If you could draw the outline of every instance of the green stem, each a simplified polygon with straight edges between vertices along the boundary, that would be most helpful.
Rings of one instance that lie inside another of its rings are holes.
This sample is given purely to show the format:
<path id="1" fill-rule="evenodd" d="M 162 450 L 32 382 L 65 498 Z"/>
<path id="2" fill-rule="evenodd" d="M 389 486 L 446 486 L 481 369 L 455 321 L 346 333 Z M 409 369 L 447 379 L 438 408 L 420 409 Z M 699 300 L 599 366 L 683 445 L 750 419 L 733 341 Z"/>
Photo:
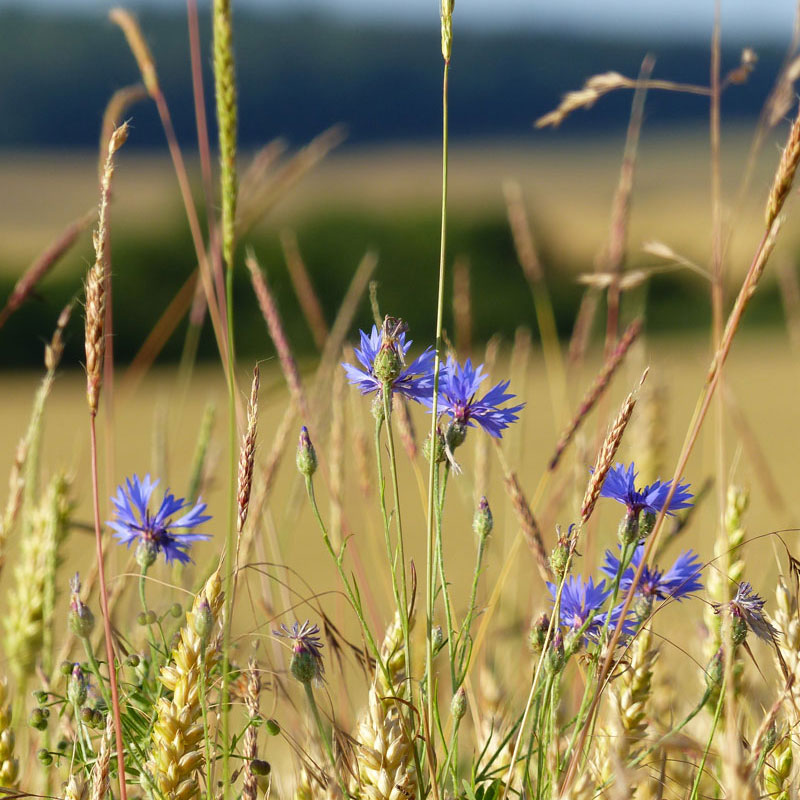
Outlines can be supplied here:
<path id="1" fill-rule="evenodd" d="M 204 644 L 201 659 L 201 663 L 199 693 L 202 712 L 205 751 L 206 757 L 206 800 L 212 800 L 214 796 L 213 794 L 211 748 L 211 743 L 209 733 L 206 696 L 206 683 L 207 679 L 206 672 L 206 648 Z"/>
<path id="2" fill-rule="evenodd" d="M 396 456 L 391 419 L 391 404 L 392 398 L 390 385 L 385 384 L 383 388 L 383 405 L 389 453 L 389 461 L 395 507 L 394 512 L 397 537 L 397 555 L 395 559 L 395 566 L 398 558 L 400 562 L 400 575 L 401 601 L 402 605 L 399 609 L 401 624 L 403 631 L 404 652 L 408 677 L 412 678 L 412 668 L 410 638 L 410 625 L 406 568 L 403 531 L 402 527 L 399 485 L 396 466 Z M 413 679 L 411 685 L 413 691 Z"/>
<path id="3" fill-rule="evenodd" d="M 721 715 L 724 703 L 725 689 L 725 681 L 723 681 L 718 700 L 712 725 L 704 752 L 700 762 L 690 796 L 690 800 L 696 800 L 701 780 L 705 765 Z"/>
<path id="4" fill-rule="evenodd" d="M 304 682 L 304 687 L 308 700 L 318 731 L 331 765 L 335 777 L 340 787 L 345 798 L 349 796 L 347 789 L 339 773 L 333 753 L 331 742 L 323 724 L 310 682 Z"/>
<path id="5" fill-rule="evenodd" d="M 149 641 L 152 653 L 153 660 L 158 652 L 154 634 L 148 617 L 149 611 L 146 599 L 146 581 L 147 567 L 142 565 L 139 577 L 138 585 L 140 602 L 144 613 L 147 620 L 146 624 Z"/>
<path id="6" fill-rule="evenodd" d="M 461 627 L 458 638 L 458 670 L 457 681 L 459 688 L 464 681 L 469 665 L 471 650 L 471 640 L 470 631 L 476 607 L 477 592 L 483 559 L 488 536 L 479 537 L 478 551 L 474 571 L 467 614 Z"/>
<path id="7" fill-rule="evenodd" d="M 437 309 L 432 397 L 432 408 L 430 441 L 431 441 L 429 470 L 426 535 L 426 575 L 427 597 L 426 642 L 427 710 L 428 718 L 432 721 L 434 714 L 434 684 L 432 642 L 435 582 L 434 571 L 434 508 L 435 444 L 438 412 L 438 396 L 441 362 L 446 252 L 447 218 L 448 160 L 448 96 L 449 54 L 445 59 L 443 71 L 442 94 L 442 198 L 441 221 L 440 254 L 438 276 Z M 435 741 L 430 743 L 431 748 L 435 753 Z M 422 797 L 422 787 L 420 787 L 420 797 Z"/>
<path id="8" fill-rule="evenodd" d="M 452 606 L 449 595 L 448 585 L 445 574 L 444 565 L 442 535 L 442 524 L 444 497 L 445 497 L 450 467 L 447 462 L 440 491 L 437 483 L 437 493 L 435 555 L 444 606 L 447 629 L 447 639 L 451 678 L 451 689 L 454 694 L 457 689 L 457 680 L 455 662 L 455 654 L 456 635 L 453 618 Z"/>

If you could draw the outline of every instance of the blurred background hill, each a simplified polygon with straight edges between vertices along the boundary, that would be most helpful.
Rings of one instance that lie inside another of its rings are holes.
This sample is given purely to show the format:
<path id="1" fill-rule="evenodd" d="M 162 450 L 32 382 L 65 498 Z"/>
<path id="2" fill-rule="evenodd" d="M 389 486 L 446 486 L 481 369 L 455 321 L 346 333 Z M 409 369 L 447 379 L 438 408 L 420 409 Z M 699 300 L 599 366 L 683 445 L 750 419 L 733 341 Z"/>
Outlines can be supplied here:
<path id="1" fill-rule="evenodd" d="M 247 155 L 280 136 L 292 152 L 337 122 L 347 127 L 347 140 L 298 184 L 248 236 L 269 276 L 296 348 L 308 350 L 313 343 L 299 312 L 279 244 L 279 232 L 293 229 L 330 323 L 359 260 L 368 248 L 378 252 L 377 278 L 399 306 L 393 310 L 426 334 L 431 325 L 438 244 L 440 93 L 441 66 L 438 26 L 413 20 L 350 19 L 309 9 L 301 13 L 257 11 L 252 4 L 237 9 L 236 45 L 242 151 Z M 604 245 L 631 102 L 629 91 L 612 92 L 589 110 L 574 112 L 558 130 L 534 131 L 533 122 L 592 74 L 614 70 L 634 78 L 646 53 L 656 56 L 654 77 L 702 85 L 709 83 L 708 33 L 614 31 L 605 26 L 541 32 L 534 26 L 473 24 L 460 28 L 451 79 L 451 255 L 469 259 L 476 340 L 532 323 L 531 303 L 508 230 L 501 188 L 504 179 L 519 180 L 527 199 L 561 334 L 568 335 L 582 290 L 575 276 L 591 270 Z M 119 29 L 106 19 L 106 8 L 50 3 L 35 9 L 0 5 L 0 237 L 0 296 L 8 296 L 17 278 L 68 222 L 92 207 L 96 197 L 94 156 L 104 107 L 113 91 L 140 80 L 136 64 Z M 193 251 L 158 117 L 147 99 L 132 107 L 133 133 L 120 163 L 114 224 L 116 353 L 129 361 L 195 266 Z M 660 238 L 697 263 L 707 264 L 709 248 L 708 100 L 701 96 L 652 91 L 648 96 L 631 226 L 630 266 L 653 264 L 641 251 L 643 241 Z M 782 61 L 789 34 L 750 42 L 741 30 L 722 48 L 722 74 L 738 66 L 743 44 L 755 47 L 758 65 L 743 85 L 731 86 L 723 96 L 723 175 L 730 218 L 738 220 L 727 248 L 733 277 L 740 275 L 757 240 L 763 197 L 778 154 L 771 141 L 761 152 L 747 193 L 738 195 L 755 122 Z M 140 9 L 139 21 L 152 50 L 180 142 L 189 157 L 199 207 L 201 198 L 185 14 L 180 3 Z M 2 364 L 36 363 L 58 308 L 78 291 L 90 250 L 88 233 L 6 326 L 20 346 L 2 351 Z M 649 330 L 699 327 L 709 320 L 704 279 L 686 270 L 659 276 L 630 297 L 633 308 L 647 301 Z M 237 328 L 243 353 L 268 354 L 267 336 L 242 270 Z M 778 292 L 774 282 L 760 291 L 748 325 L 780 322 Z M 163 358 L 177 358 L 184 342 L 180 329 L 166 346 Z M 204 63 L 209 121 L 213 121 L 209 56 Z M 210 19 L 201 12 L 204 53 L 209 53 Z M 215 352 L 210 336 L 201 343 L 201 354 Z M 797 242 L 786 236 L 786 259 Z M 785 126 L 777 126 L 775 142 L 785 137 Z M 366 305 L 358 321 L 369 321 Z"/>

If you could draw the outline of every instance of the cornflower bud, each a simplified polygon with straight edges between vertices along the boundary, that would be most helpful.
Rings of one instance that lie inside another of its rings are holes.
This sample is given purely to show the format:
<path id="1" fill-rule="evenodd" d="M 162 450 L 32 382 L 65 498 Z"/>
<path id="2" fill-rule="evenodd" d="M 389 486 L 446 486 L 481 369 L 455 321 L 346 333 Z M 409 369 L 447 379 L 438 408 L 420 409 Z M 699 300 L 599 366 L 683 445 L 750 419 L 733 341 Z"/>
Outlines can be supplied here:
<path id="1" fill-rule="evenodd" d="M 323 681 L 324 667 L 321 653 L 322 643 L 318 635 L 319 627 L 307 621 L 301 625 L 295 621 L 291 629 L 284 625 L 280 626 L 282 630 L 273 632 L 278 636 L 286 638 L 292 641 L 292 658 L 290 664 L 290 673 L 300 682 L 307 685 L 313 683 L 319 686 Z"/>
<path id="2" fill-rule="evenodd" d="M 557 526 L 557 532 L 558 536 L 556 545 L 551 553 L 549 561 L 552 570 L 556 580 L 560 581 L 568 571 L 569 560 L 571 551 L 571 541 L 570 534 L 572 527 L 571 525 L 566 536 L 562 534 L 560 526 Z"/>
<path id="3" fill-rule="evenodd" d="M 466 713 L 467 707 L 467 702 L 466 693 L 462 685 L 458 690 L 451 700 L 451 713 L 455 720 L 460 721 Z"/>
<path id="4" fill-rule="evenodd" d="M 564 642 L 560 630 L 556 630 L 549 649 L 547 660 L 547 665 L 552 674 L 557 674 L 564 668 L 566 661 Z"/>
<path id="5" fill-rule="evenodd" d="M 480 500 L 473 519 L 473 530 L 480 540 L 487 539 L 493 528 L 493 516 L 488 502 L 485 496 Z"/>
<path id="6" fill-rule="evenodd" d="M 76 573 L 70 581 L 71 592 L 70 609 L 68 613 L 68 624 L 70 631 L 80 638 L 85 639 L 90 635 L 94 627 L 94 617 L 91 611 L 80 598 L 80 591 L 81 585 L 78 572 Z M 67 673 L 71 672 L 71 664 L 67 662 L 69 669 Z"/>
<path id="7" fill-rule="evenodd" d="M 433 456 L 435 463 L 443 463 L 447 460 L 445 438 L 437 426 L 436 434 L 434 439 Z M 431 457 L 431 438 L 429 433 L 423 444 L 423 455 L 426 461 L 430 461 Z"/>
<path id="8" fill-rule="evenodd" d="M 618 531 L 618 539 L 623 546 L 638 542 L 640 538 L 639 517 L 639 510 L 628 509 L 625 516 L 620 523 Z"/>
<path id="9" fill-rule="evenodd" d="M 451 452 L 464 443 L 467 433 L 467 425 L 463 422 L 459 420 L 454 420 L 449 423 L 445 433 L 445 440 Z"/>
<path id="10" fill-rule="evenodd" d="M 159 552 L 159 548 L 156 542 L 147 538 L 141 538 L 137 546 L 135 553 L 135 557 L 137 562 L 144 572 L 155 562 Z"/>
<path id="11" fill-rule="evenodd" d="M 302 475 L 309 478 L 316 472 L 318 464 L 315 450 L 310 438 L 307 427 L 303 426 L 301 429 L 296 457 L 297 468 Z"/>
<path id="12" fill-rule="evenodd" d="M 80 708 L 85 702 L 87 697 L 88 684 L 80 664 L 76 663 L 73 667 L 72 673 L 68 683 L 67 694 L 68 699 L 76 708 Z"/>

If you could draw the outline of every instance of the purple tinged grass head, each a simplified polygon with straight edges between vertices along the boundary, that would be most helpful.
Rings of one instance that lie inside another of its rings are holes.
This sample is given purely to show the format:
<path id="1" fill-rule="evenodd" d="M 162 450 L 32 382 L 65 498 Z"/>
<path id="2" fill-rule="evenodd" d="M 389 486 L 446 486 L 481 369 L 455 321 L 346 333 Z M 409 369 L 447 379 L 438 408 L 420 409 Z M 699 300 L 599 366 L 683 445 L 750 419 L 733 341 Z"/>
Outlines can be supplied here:
<path id="1" fill-rule="evenodd" d="M 488 376 L 483 372 L 483 365 L 473 366 L 469 358 L 462 367 L 453 357 L 449 357 L 440 375 L 438 409 L 441 413 L 448 414 L 455 424 L 467 427 L 479 426 L 490 435 L 496 438 L 501 438 L 503 430 L 518 419 L 518 412 L 523 408 L 524 404 L 509 406 L 505 404 L 516 396 L 507 392 L 509 381 L 501 382 L 494 386 L 479 399 L 477 395 L 481 384 Z M 431 406 L 430 397 L 422 401 Z"/>
<path id="2" fill-rule="evenodd" d="M 694 592 L 702 590 L 703 585 L 699 579 L 702 567 L 699 557 L 691 549 L 680 554 L 670 569 L 664 572 L 657 567 L 646 564 L 636 590 L 636 594 L 650 600 L 662 600 L 672 599 L 679 600 Z M 620 580 L 620 591 L 627 592 L 632 584 L 635 573 L 641 563 L 645 544 L 640 544 L 635 551 L 630 564 L 623 573 Z M 601 571 L 613 580 L 620 569 L 620 559 L 607 549 Z"/>
<path id="3" fill-rule="evenodd" d="M 575 634 L 589 623 L 583 632 L 584 644 L 589 640 L 596 640 L 606 623 L 607 612 L 599 612 L 612 592 L 611 588 L 606 589 L 604 580 L 596 584 L 591 576 L 586 583 L 581 576 L 570 575 L 565 582 L 561 597 L 559 618 L 561 625 Z M 608 626 L 611 632 L 619 622 L 622 606 L 618 605 L 612 610 Z M 627 615 L 622 628 L 623 635 L 631 635 L 636 631 L 631 617 Z M 557 585 L 548 581 L 547 586 L 554 601 L 557 594 Z"/>
<path id="4" fill-rule="evenodd" d="M 608 473 L 600 491 L 600 496 L 613 499 L 626 506 L 630 514 L 638 515 L 639 512 L 658 514 L 663 509 L 672 486 L 672 481 L 663 482 L 659 480 L 641 489 L 636 488 L 635 481 L 638 474 L 633 463 L 627 468 L 619 462 Z M 689 483 L 678 483 L 676 489 L 666 509 L 666 513 L 671 516 L 678 510 L 690 507 L 693 496 L 689 491 Z"/>
<path id="5" fill-rule="evenodd" d="M 406 341 L 405 331 L 401 330 L 395 333 L 387 330 L 385 326 L 379 330 L 374 324 L 370 336 L 360 330 L 361 347 L 353 349 L 361 368 L 347 363 L 342 364 L 349 382 L 358 387 L 362 394 L 381 393 L 383 389 L 385 376 L 381 374 L 379 361 L 376 375 L 376 361 L 380 355 L 382 360 L 389 352 L 399 365 L 399 370 L 396 375 L 386 382 L 393 393 L 398 393 L 414 401 L 421 402 L 432 393 L 433 385 L 432 367 L 435 353 L 429 348 L 406 367 L 405 358 L 412 344 L 412 340 Z"/>
<path id="6" fill-rule="evenodd" d="M 129 546 L 134 542 L 156 554 L 163 552 L 167 564 L 175 560 L 186 564 L 192 560 L 186 552 L 195 541 L 211 539 L 209 535 L 190 532 L 198 526 L 212 518 L 203 513 L 207 506 L 200 500 L 194 504 L 167 491 L 155 513 L 149 508 L 150 500 L 159 481 L 152 481 L 148 473 L 142 480 L 136 475 L 118 487 L 116 495 L 111 498 L 115 511 L 115 518 L 107 523 L 115 531 L 114 537 Z"/>

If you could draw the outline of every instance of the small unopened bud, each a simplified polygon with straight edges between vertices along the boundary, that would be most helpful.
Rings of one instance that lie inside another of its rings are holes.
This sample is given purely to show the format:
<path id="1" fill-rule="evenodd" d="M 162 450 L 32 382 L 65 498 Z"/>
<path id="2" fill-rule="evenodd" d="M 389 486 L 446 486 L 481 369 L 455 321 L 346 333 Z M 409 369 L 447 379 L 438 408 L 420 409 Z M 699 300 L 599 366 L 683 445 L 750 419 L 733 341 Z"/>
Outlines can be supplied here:
<path id="1" fill-rule="evenodd" d="M 80 664 L 76 663 L 73 667 L 72 673 L 68 685 L 67 692 L 68 700 L 78 709 L 86 702 L 88 685 L 86 678 Z"/>
<path id="2" fill-rule="evenodd" d="M 180 603 L 174 603 L 170 608 L 170 614 L 176 619 L 182 617 L 183 609 Z"/>
<path id="3" fill-rule="evenodd" d="M 550 646 L 548 656 L 548 667 L 553 674 L 559 673 L 563 669 L 566 662 L 565 650 L 563 638 L 560 629 L 556 631 Z"/>
<path id="4" fill-rule="evenodd" d="M 266 776 L 270 774 L 271 770 L 271 765 L 267 761 L 260 759 L 253 759 L 250 763 L 250 768 L 253 774 L 259 776 Z"/>
<path id="5" fill-rule="evenodd" d="M 379 351 L 375 357 L 373 365 L 373 373 L 375 377 L 384 384 L 384 387 L 390 386 L 399 376 L 403 369 L 403 360 L 398 350 L 395 342 L 390 342 L 384 341 Z"/>
<path id="6" fill-rule="evenodd" d="M 433 450 L 434 463 L 443 463 L 447 460 L 445 441 L 444 437 L 437 427 L 435 438 L 435 444 Z M 431 457 L 431 439 L 429 434 L 426 438 L 423 444 L 423 457 L 430 463 Z"/>
<path id="7" fill-rule="evenodd" d="M 47 766 L 51 765 L 53 761 L 53 757 L 47 749 L 42 748 L 37 751 L 37 759 L 42 765 Z"/>
<path id="8" fill-rule="evenodd" d="M 533 653 L 538 654 L 542 652 L 550 625 L 550 619 L 546 613 L 542 613 L 536 620 L 531 627 L 529 634 L 529 643 Z"/>
<path id="9" fill-rule="evenodd" d="M 488 502 L 485 496 L 480 500 L 473 519 L 473 532 L 482 540 L 489 536 L 493 528 L 493 516 Z"/>
<path id="10" fill-rule="evenodd" d="M 141 539 L 138 544 L 135 553 L 135 557 L 137 562 L 143 571 L 146 571 L 156 560 L 159 550 L 157 545 L 154 541 L 147 539 Z"/>
<path id="11" fill-rule="evenodd" d="M 30 726 L 37 730 L 42 731 L 47 728 L 48 722 L 42 708 L 36 706 L 31 713 L 28 722 Z"/>
<path id="12" fill-rule="evenodd" d="M 93 722 L 93 710 L 87 706 L 85 706 L 81 709 L 80 714 L 81 720 L 88 725 Z"/>
<path id="13" fill-rule="evenodd" d="M 73 666 L 73 662 L 68 661 L 64 660 L 66 661 L 62 661 L 59 667 L 59 671 L 62 675 L 67 676 L 71 674 Z"/>
<path id="14" fill-rule="evenodd" d="M 281 731 L 280 724 L 274 718 L 266 719 L 265 727 L 269 735 L 274 736 L 279 735 Z"/>
<path id="15" fill-rule="evenodd" d="M 70 606 L 68 614 L 68 626 L 71 632 L 80 638 L 85 639 L 90 635 L 94 627 L 95 620 L 93 614 L 89 608 L 80 598 L 81 583 L 77 572 L 70 581 L 71 593 Z"/>
<path id="16" fill-rule="evenodd" d="M 48 699 L 49 695 L 47 691 L 42 690 L 38 690 L 33 693 L 34 698 L 37 703 L 42 704 L 46 703 Z"/>
<path id="17" fill-rule="evenodd" d="M 315 473 L 318 465 L 316 453 L 305 425 L 301 429 L 296 457 L 296 462 L 299 472 L 306 477 L 310 478 Z"/>
<path id="18" fill-rule="evenodd" d="M 194 630 L 204 643 L 208 640 L 214 624 L 214 617 L 207 599 L 203 598 L 199 604 L 193 615 Z"/>
<path id="19" fill-rule="evenodd" d="M 467 707 L 467 699 L 465 690 L 462 685 L 453 697 L 451 703 L 451 713 L 455 720 L 460 721 L 466 713 Z"/>
<path id="20" fill-rule="evenodd" d="M 549 560 L 550 566 L 556 579 L 560 581 L 566 573 L 568 568 L 571 550 L 571 542 L 569 536 L 562 535 L 560 527 L 557 528 L 558 536 L 556 545 L 551 554 Z"/>
<path id="21" fill-rule="evenodd" d="M 639 541 L 640 537 L 639 518 L 639 511 L 634 511 L 629 509 L 620 524 L 618 531 L 618 539 L 624 546 Z"/>
<path id="22" fill-rule="evenodd" d="M 318 677 L 318 666 L 316 657 L 313 653 L 305 649 L 296 647 L 293 654 L 290 664 L 290 670 L 293 677 L 303 684 L 309 684 Z"/>

